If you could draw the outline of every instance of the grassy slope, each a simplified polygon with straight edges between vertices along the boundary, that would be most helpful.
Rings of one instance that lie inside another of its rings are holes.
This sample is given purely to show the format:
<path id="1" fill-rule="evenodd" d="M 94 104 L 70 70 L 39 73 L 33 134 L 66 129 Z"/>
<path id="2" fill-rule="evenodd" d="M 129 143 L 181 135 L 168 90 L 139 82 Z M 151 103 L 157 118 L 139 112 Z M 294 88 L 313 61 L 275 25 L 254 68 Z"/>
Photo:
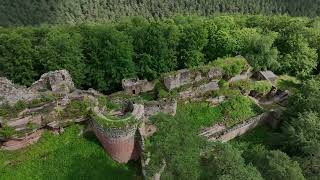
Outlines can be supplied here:
<path id="1" fill-rule="evenodd" d="M 0 179 L 25 179 L 23 180 L 32 179 L 109 179 L 140 179 L 137 176 L 137 171 L 134 167 L 134 164 L 125 165 L 116 163 L 109 158 L 105 153 L 95 137 L 88 137 L 78 136 L 79 133 L 82 126 L 75 125 L 66 129 L 66 131 L 60 136 L 55 136 L 48 132 L 46 132 L 40 142 L 20 151 L 10 152 L 4 152 L 0 151 Z"/>

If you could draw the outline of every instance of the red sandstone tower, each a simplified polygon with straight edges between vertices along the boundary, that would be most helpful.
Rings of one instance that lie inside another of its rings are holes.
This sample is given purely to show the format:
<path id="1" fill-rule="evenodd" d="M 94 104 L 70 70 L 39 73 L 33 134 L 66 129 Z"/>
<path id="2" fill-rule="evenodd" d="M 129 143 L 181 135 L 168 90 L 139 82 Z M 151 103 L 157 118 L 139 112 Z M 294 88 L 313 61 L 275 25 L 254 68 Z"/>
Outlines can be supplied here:
<path id="1" fill-rule="evenodd" d="M 137 130 L 139 121 L 143 116 L 144 110 L 143 105 L 133 105 L 134 108 L 132 112 L 132 117 L 122 119 L 114 120 L 107 118 L 95 110 L 96 116 L 92 122 L 93 126 L 93 130 L 99 140 L 103 146 L 105 150 L 111 157 L 111 158 L 120 163 L 126 163 L 132 159 L 138 159 L 140 154 L 140 148 L 139 141 L 136 137 Z"/>
<path id="2" fill-rule="evenodd" d="M 106 152 L 116 161 L 122 163 L 126 163 L 130 160 L 133 159 L 137 159 L 139 156 L 139 147 L 138 143 L 135 138 L 135 134 L 137 130 L 137 125 L 134 126 L 128 129 L 123 129 L 111 128 L 109 129 L 105 128 L 94 122 L 93 124 L 94 126 L 94 131 L 97 137 L 103 146 Z"/>

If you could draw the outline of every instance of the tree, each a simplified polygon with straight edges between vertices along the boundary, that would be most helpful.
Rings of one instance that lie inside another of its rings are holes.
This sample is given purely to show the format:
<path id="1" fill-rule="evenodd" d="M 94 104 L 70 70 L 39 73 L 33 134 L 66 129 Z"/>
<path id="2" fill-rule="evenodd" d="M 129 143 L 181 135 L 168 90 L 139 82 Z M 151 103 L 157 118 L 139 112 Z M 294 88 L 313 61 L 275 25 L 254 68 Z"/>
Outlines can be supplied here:
<path id="1" fill-rule="evenodd" d="M 44 68 L 42 73 L 55 70 L 64 69 L 68 70 L 72 76 L 73 80 L 77 86 L 80 86 L 84 78 L 84 69 L 85 65 L 84 62 L 84 58 L 81 47 L 82 43 L 82 38 L 80 34 L 75 32 L 70 29 L 57 29 L 52 30 L 46 34 L 40 45 L 39 49 L 39 56 L 40 62 Z"/>
<path id="2" fill-rule="evenodd" d="M 129 30 L 133 37 L 134 51 L 134 63 L 135 61 L 137 71 L 139 76 L 143 78 L 147 77 L 150 81 L 160 76 L 161 73 L 172 71 L 177 68 L 176 45 L 177 47 L 179 36 L 179 32 L 177 26 L 172 23 L 174 22 L 159 22 L 157 23 L 151 23 L 147 25 L 143 25 L 142 27 L 133 27 Z"/>
<path id="3" fill-rule="evenodd" d="M 246 40 L 245 47 L 242 53 L 247 60 L 249 64 L 253 67 L 255 71 L 270 69 L 271 70 L 277 70 L 280 66 L 278 60 L 277 62 L 278 55 L 278 51 L 273 45 L 274 42 L 277 37 L 277 33 L 273 32 L 262 34 L 255 32 L 257 33 L 252 33 L 251 35 L 247 36 Z"/>
<path id="4" fill-rule="evenodd" d="M 33 65 L 34 65 L 33 60 L 35 57 L 36 53 L 33 47 L 30 39 L 24 37 L 20 34 L 13 31 L 14 32 L 2 33 L 0 35 L 0 76 L 5 76 L 13 81 L 13 82 L 18 83 L 25 85 L 31 85 L 37 76 L 37 72 L 34 70 Z"/>
<path id="5" fill-rule="evenodd" d="M 262 176 L 266 179 L 279 180 L 301 180 L 305 179 L 299 166 L 298 162 L 291 160 L 289 156 L 288 156 L 283 152 L 278 150 L 274 150 L 270 151 L 266 150 L 261 146 L 256 146 L 253 148 L 251 148 L 244 152 L 245 158 L 248 163 L 252 163 L 260 172 Z"/>
<path id="6" fill-rule="evenodd" d="M 164 159 L 167 165 L 161 177 L 164 179 L 198 179 L 200 175 L 200 162 L 199 156 L 201 148 L 205 145 L 205 141 L 198 135 L 197 129 L 194 129 L 191 124 L 185 122 L 191 121 L 190 117 L 185 114 L 178 113 L 175 117 L 171 117 L 167 115 L 161 114 L 154 116 L 152 120 L 155 124 L 157 128 L 157 132 L 150 138 L 150 143 L 148 143 L 146 148 L 150 150 L 151 154 L 151 160 L 147 168 L 147 173 L 152 176 L 161 166 Z"/>
<path id="7" fill-rule="evenodd" d="M 299 114 L 298 118 L 293 118 L 289 123 L 285 124 L 282 128 L 282 134 L 286 141 L 282 142 L 284 147 L 286 151 L 293 155 L 303 155 L 305 147 L 308 147 L 315 143 L 320 143 L 320 118 L 318 114 L 319 113 L 311 112 L 305 112 L 301 114 Z"/>
<path id="8" fill-rule="evenodd" d="M 212 150 L 206 153 L 202 158 L 202 175 L 201 179 L 234 179 L 245 180 L 249 179 L 253 180 L 262 179 L 261 175 L 258 170 L 251 165 L 246 165 L 244 160 L 241 156 L 240 152 L 229 144 L 215 143 L 212 148 Z"/>
<path id="9" fill-rule="evenodd" d="M 86 69 L 85 67 L 86 76 L 85 87 L 94 87 L 98 90 L 104 92 L 110 92 L 113 90 L 120 89 L 121 80 L 127 77 L 131 77 L 135 75 L 134 62 L 133 64 L 132 57 L 133 47 L 131 38 L 126 35 L 122 32 L 117 31 L 114 27 L 109 26 L 105 25 L 106 26 L 98 26 L 90 27 L 92 26 L 82 27 L 82 33 L 85 40 L 82 49 L 83 47 L 84 54 L 86 58 Z"/>
<path id="10" fill-rule="evenodd" d="M 179 27 L 181 32 L 180 43 L 179 41 L 178 52 L 178 67 L 181 68 L 188 68 L 197 66 L 202 65 L 205 63 L 204 55 L 202 52 L 203 48 L 204 48 L 208 41 L 207 39 L 208 35 L 207 29 L 205 27 L 204 23 L 199 19 L 192 17 L 187 18 L 185 19 L 181 17 L 176 17 L 175 20 L 176 23 Z"/>

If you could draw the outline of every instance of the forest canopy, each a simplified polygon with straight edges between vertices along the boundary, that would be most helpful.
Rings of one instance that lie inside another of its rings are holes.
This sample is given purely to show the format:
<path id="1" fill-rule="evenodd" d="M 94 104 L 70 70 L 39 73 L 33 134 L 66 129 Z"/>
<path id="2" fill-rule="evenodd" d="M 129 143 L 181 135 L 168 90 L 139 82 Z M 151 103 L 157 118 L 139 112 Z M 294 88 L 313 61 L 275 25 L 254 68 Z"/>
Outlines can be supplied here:
<path id="1" fill-rule="evenodd" d="M 145 78 L 152 80 L 159 78 L 161 73 L 173 71 L 184 68 L 188 68 L 211 63 L 216 64 L 224 59 L 216 60 L 220 58 L 240 55 L 246 58 L 255 71 L 269 69 L 279 74 L 287 74 L 304 78 L 319 73 L 319 65 L 320 40 L 319 19 L 282 16 L 243 15 L 223 15 L 214 17 L 188 16 L 177 16 L 159 21 L 149 21 L 145 18 L 140 17 L 126 18 L 120 21 L 106 24 L 82 25 L 64 25 L 33 27 L 7 28 L 0 28 L 0 76 L 4 76 L 18 83 L 28 86 L 45 72 L 58 69 L 65 69 L 69 70 L 78 88 L 94 88 L 100 91 L 109 93 L 120 90 L 122 78 L 133 77 Z"/>
<path id="2" fill-rule="evenodd" d="M 121 18 L 127 16 L 140 16 L 152 20 L 157 20 L 170 17 L 176 14 L 209 16 L 219 13 L 263 14 L 265 15 L 282 14 L 287 14 L 293 16 L 305 16 L 314 17 L 320 14 L 319 6 L 320 1 L 316 0 L 196 0 L 159 0 L 155 1 L 145 0 L 95 0 L 93 1 L 83 0 L 8 0 L 0 0 L 0 26 L 40 25 L 41 24 L 71 24 L 89 22 L 102 22 Z"/>

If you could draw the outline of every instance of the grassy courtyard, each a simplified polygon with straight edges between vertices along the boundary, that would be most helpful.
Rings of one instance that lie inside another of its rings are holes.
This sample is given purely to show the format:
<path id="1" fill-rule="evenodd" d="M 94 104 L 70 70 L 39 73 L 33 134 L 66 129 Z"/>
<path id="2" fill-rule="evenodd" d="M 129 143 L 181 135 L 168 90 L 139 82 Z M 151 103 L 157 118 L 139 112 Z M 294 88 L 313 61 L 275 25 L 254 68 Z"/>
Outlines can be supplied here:
<path id="1" fill-rule="evenodd" d="M 108 179 L 112 180 L 141 179 L 138 168 L 138 164 L 134 162 L 131 162 L 125 165 L 116 163 L 106 155 L 103 149 L 96 138 L 90 135 L 86 136 L 79 134 L 84 126 L 74 125 L 65 129 L 64 133 L 60 136 L 56 136 L 49 132 L 46 132 L 38 143 L 22 150 L 11 152 L 0 151 L 0 180 L 22 179 L 26 180 L 45 179 L 82 179 Z"/>

